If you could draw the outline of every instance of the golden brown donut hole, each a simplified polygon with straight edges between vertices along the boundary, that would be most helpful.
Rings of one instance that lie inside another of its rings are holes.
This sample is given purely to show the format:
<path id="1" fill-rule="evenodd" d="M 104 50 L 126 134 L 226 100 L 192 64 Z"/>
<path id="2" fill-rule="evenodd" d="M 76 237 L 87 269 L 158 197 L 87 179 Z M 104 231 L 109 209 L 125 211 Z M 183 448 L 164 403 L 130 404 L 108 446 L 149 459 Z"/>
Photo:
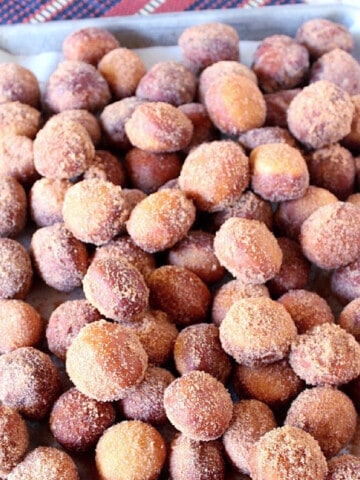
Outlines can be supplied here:
<path id="1" fill-rule="evenodd" d="M 62 303 L 53 310 L 48 321 L 46 329 L 46 337 L 49 350 L 60 359 L 65 360 L 67 350 L 72 342 L 83 326 L 87 324 L 101 319 L 101 314 L 86 300 L 80 299 L 78 300 L 69 300 Z"/>
<path id="2" fill-rule="evenodd" d="M 63 222 L 62 208 L 66 192 L 73 184 L 67 179 L 53 179 L 43 177 L 35 182 L 30 189 L 29 198 L 29 206 L 31 218 L 35 222 L 37 226 L 42 227 L 49 226 L 59 222 Z"/>
<path id="3" fill-rule="evenodd" d="M 212 324 L 201 323 L 196 325 L 192 325 L 185 328 L 179 333 L 176 339 L 173 352 L 176 369 L 181 375 L 194 370 L 199 370 L 207 372 L 226 385 L 231 369 L 231 363 L 229 358 L 222 348 L 219 337 L 219 331 L 218 327 Z"/>
<path id="4" fill-rule="evenodd" d="M 154 153 L 145 151 L 137 148 L 133 148 L 126 154 L 125 161 L 125 168 L 129 179 L 133 187 L 141 190 L 148 194 L 155 192 L 161 185 L 174 178 L 179 176 L 181 168 L 180 156 L 176 153 Z"/>
<path id="5" fill-rule="evenodd" d="M 66 370 L 75 387 L 83 394 L 97 401 L 116 401 L 126 396 L 131 388 L 139 384 L 144 377 L 148 361 L 147 355 L 137 336 L 122 325 L 103 320 L 99 320 L 88 324 L 82 328 L 71 344 L 67 351 L 66 362 Z"/>
<path id="6" fill-rule="evenodd" d="M 49 421 L 50 430 L 57 442 L 68 450 L 74 452 L 84 452 L 94 446 L 105 430 L 111 426 L 115 421 L 116 413 L 114 406 L 108 402 L 100 402 L 90 398 L 83 394 L 73 387 L 62 394 L 55 402 L 51 411 Z"/>
<path id="7" fill-rule="evenodd" d="M 0 298 L 3 299 L 9 298 L 24 299 L 27 295 L 30 289 L 32 282 L 33 273 L 31 261 L 27 250 L 18 242 L 8 238 L 0 238 Z"/>
<path id="8" fill-rule="evenodd" d="M 147 73 L 143 76 L 138 85 L 136 91 L 136 96 L 144 100 L 156 102 L 165 102 L 177 106 L 188 103 L 193 102 L 196 93 L 197 81 L 195 75 L 182 63 L 174 61 L 163 61 L 157 63 L 150 68 Z"/>
<path id="9" fill-rule="evenodd" d="M 0 401 L 4 404 L 14 408 L 28 419 L 35 420 L 41 420 L 46 416 L 60 392 L 61 385 L 58 371 L 48 355 L 39 350 L 32 347 L 21 347 L 4 354 L 0 358 Z"/>
<path id="10" fill-rule="evenodd" d="M 141 79 L 145 75 L 146 71 L 145 65 L 139 56 L 133 51 L 127 48 L 119 48 L 121 47 L 113 49 L 104 55 L 98 64 L 98 69 L 109 85 L 112 95 L 115 100 L 119 100 L 134 95 Z"/>
<path id="11" fill-rule="evenodd" d="M 74 31 L 65 38 L 62 46 L 64 57 L 68 60 L 74 60 L 81 61 L 92 64 L 96 66 L 97 64 L 106 53 L 119 46 L 119 42 L 111 32 L 102 28 L 94 27 L 86 27 Z"/>
<path id="12" fill-rule="evenodd" d="M 118 404 L 121 414 L 127 419 L 139 420 L 156 425 L 160 425 L 167 422 L 167 417 L 165 412 L 163 399 L 165 390 L 175 378 L 169 370 L 153 366 L 149 366 L 142 381 L 137 387 L 133 388 L 126 397 L 118 402 Z"/>
<path id="13" fill-rule="evenodd" d="M 106 81 L 93 65 L 77 60 L 65 60 L 59 64 L 54 72 L 50 75 L 45 90 L 43 98 L 46 109 L 51 112 L 58 113 L 64 110 L 79 109 L 84 109 L 93 112 L 101 111 L 110 100 L 110 92 L 109 87 Z"/>
<path id="14" fill-rule="evenodd" d="M 175 266 L 184 267 L 194 272 L 207 284 L 211 284 L 222 279 L 225 274 L 225 269 L 220 264 L 215 255 L 213 247 L 214 236 L 210 233 L 199 230 L 191 230 L 188 235 L 169 250 L 168 257 L 168 263 Z"/>
<path id="15" fill-rule="evenodd" d="M 227 456 L 238 471 L 245 474 L 249 474 L 248 460 L 252 446 L 267 432 L 277 427 L 277 424 L 273 413 L 267 405 L 257 400 L 252 399 L 250 400 L 241 400 L 234 405 L 233 416 L 228 429 L 223 436 L 222 440 L 225 450 Z"/>
<path id="16" fill-rule="evenodd" d="M 218 211 L 238 200 L 241 195 L 249 183 L 249 162 L 247 157 L 239 145 L 232 141 L 228 140 L 221 140 L 202 144 L 192 150 L 186 158 L 181 170 L 179 178 L 179 185 L 188 197 L 192 199 L 198 209 L 210 212 Z"/>
<path id="17" fill-rule="evenodd" d="M 225 221 L 215 235 L 214 246 L 214 251 L 220 262 L 225 268 L 239 280 L 244 283 L 259 284 L 263 283 L 272 278 L 280 271 L 282 260 L 282 251 L 276 239 L 263 222 L 250 219 L 232 217 Z"/>
<path id="18" fill-rule="evenodd" d="M 6 477 L 15 466 L 21 461 L 29 446 L 29 434 L 27 426 L 21 415 L 16 410 L 5 405 L 0 405 L 0 475 Z"/>
<path id="19" fill-rule="evenodd" d="M 222 452 L 221 442 L 218 440 L 204 442 L 193 440 L 182 434 L 177 434 L 172 441 L 170 445 L 169 458 L 169 468 L 172 480 L 196 480 L 200 478 L 204 480 L 225 480 L 225 464 Z"/>
<path id="20" fill-rule="evenodd" d="M 88 255 L 86 247 L 80 240 L 76 239 L 63 223 L 56 223 L 56 224 L 40 228 L 32 235 L 30 248 L 34 266 L 40 278 L 48 285 L 57 290 L 65 292 L 71 292 L 75 287 L 80 287 L 88 266 Z"/>
<path id="21" fill-rule="evenodd" d="M 167 313 L 172 321 L 179 326 L 185 326 L 197 323 L 203 322 L 206 318 L 211 299 L 211 295 L 209 290 L 205 283 L 193 272 L 183 267 L 179 267 L 171 265 L 165 265 L 156 269 L 151 275 L 148 282 L 150 293 L 150 304 L 152 308 L 159 309 Z"/>
<path id="22" fill-rule="evenodd" d="M 305 384 L 295 373 L 289 364 L 287 358 L 273 363 L 251 366 L 237 364 L 234 369 L 232 379 L 232 384 L 235 391 L 239 398 L 252 398 L 265 403 L 275 410 L 283 407 L 288 404 L 290 400 L 297 396 L 303 388 Z"/>
<path id="23" fill-rule="evenodd" d="M 196 73 L 209 66 L 219 61 L 226 60 L 238 61 L 240 56 L 239 47 L 239 38 L 235 29 L 229 25 L 216 22 L 190 26 L 183 31 L 179 38 L 178 43 L 186 65 Z"/>
<path id="24" fill-rule="evenodd" d="M 194 440 L 203 441 L 215 440 L 221 436 L 227 430 L 232 416 L 233 408 L 233 404 L 229 393 L 222 383 L 217 380 L 211 375 L 205 372 L 199 371 L 193 371 L 185 374 L 173 381 L 166 389 L 164 395 L 164 405 L 167 416 L 171 423 L 182 433 Z"/>
<path id="25" fill-rule="evenodd" d="M 28 303 L 21 300 L 11 299 L 2 299 L 0 302 L 0 354 L 6 353 L 21 347 L 34 346 L 38 344 L 42 338 L 43 334 L 44 326 L 42 319 L 36 309 Z"/>
<path id="26" fill-rule="evenodd" d="M 0 214 L 0 237 L 15 237 L 23 231 L 27 220 L 27 198 L 25 190 L 19 182 L 13 177 L 0 177 L 0 203 L 1 207 Z"/>
<path id="27" fill-rule="evenodd" d="M 319 325 L 325 323 L 334 323 L 334 316 L 330 307 L 326 300 L 316 293 L 311 291 L 300 289 L 294 289 L 283 294 L 277 301 L 282 304 L 290 314 L 297 328 L 299 334 L 305 333 L 316 325 Z"/>
<path id="28" fill-rule="evenodd" d="M 136 478 L 138 480 L 152 480 L 158 478 L 166 459 L 166 445 L 164 440 L 158 431 L 150 425 L 144 422 L 132 420 L 134 421 L 123 421 L 114 425 L 105 431 L 98 443 L 96 447 L 95 459 L 98 472 L 103 480 L 131 480 Z"/>
<path id="29" fill-rule="evenodd" d="M 300 428 L 309 433 L 317 440 L 325 456 L 330 458 L 337 454 L 342 448 L 348 444 L 353 437 L 355 433 L 357 421 L 357 414 L 354 406 L 350 398 L 342 392 L 336 389 L 324 387 L 315 387 L 311 389 L 306 389 L 297 396 L 290 406 L 285 420 L 285 424 L 294 426 Z"/>

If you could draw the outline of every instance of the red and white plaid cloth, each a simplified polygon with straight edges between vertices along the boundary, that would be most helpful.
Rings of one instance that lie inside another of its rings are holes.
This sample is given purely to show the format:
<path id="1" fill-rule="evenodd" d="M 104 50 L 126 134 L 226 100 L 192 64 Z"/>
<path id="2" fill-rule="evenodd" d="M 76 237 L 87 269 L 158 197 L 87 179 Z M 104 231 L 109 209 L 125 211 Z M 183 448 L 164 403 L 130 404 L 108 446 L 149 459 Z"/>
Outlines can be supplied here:
<path id="1" fill-rule="evenodd" d="M 306 3 L 306 0 L 119 0 L 47 0 L 2 0 L 0 4 L 0 24 L 25 23 L 34 23 L 65 19 L 75 19 L 139 14 L 144 15 L 168 12 L 177 12 L 195 10 L 259 7 L 259 6 Z"/>

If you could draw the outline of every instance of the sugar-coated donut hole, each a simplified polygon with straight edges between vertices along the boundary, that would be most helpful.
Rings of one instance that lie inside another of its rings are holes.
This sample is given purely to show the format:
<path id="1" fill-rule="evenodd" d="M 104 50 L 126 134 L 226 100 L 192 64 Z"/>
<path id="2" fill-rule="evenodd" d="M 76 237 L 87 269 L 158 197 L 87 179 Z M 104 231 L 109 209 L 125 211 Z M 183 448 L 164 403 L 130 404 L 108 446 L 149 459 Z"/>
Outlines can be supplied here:
<path id="1" fill-rule="evenodd" d="M 0 475 L 5 476 L 21 461 L 29 446 L 29 434 L 27 426 L 24 420 L 16 410 L 5 405 L 0 405 Z"/>
<path id="2" fill-rule="evenodd" d="M 10 177 L 0 177 L 0 202 L 1 206 L 0 215 L 0 237 L 15 237 L 23 231 L 27 220 L 27 197 L 24 189 L 20 183 L 15 178 L 8 176 Z"/>

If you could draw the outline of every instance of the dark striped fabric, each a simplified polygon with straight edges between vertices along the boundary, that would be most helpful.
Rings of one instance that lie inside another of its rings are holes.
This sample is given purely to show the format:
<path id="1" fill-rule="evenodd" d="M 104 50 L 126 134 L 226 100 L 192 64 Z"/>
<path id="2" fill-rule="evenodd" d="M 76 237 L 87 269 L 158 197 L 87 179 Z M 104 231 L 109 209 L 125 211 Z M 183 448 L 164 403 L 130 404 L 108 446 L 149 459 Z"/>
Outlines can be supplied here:
<path id="1" fill-rule="evenodd" d="M 176 12 L 196 10 L 259 7 L 270 5 L 276 5 L 302 3 L 307 3 L 302 0 L 123 0 L 119 1 L 113 0 L 51 0 L 47 1 L 41 0 L 4 0 L 0 1 L 0 24 L 35 23 L 64 19 L 75 19 L 124 15 L 145 15 L 168 12 Z"/>

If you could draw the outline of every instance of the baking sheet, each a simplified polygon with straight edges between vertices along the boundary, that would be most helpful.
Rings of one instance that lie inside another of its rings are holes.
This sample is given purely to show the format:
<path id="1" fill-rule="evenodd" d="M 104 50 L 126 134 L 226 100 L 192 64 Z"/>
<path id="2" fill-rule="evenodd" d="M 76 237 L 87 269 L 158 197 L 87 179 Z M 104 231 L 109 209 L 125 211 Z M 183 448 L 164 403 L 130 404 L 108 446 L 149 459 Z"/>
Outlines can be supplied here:
<path id="1" fill-rule="evenodd" d="M 141 16 L 52 22 L 40 25 L 21 25 L 0 27 L 0 62 L 15 61 L 31 69 L 37 76 L 43 89 L 48 77 L 62 57 L 61 48 L 63 39 L 73 31 L 86 26 L 95 26 L 105 28 L 115 34 L 123 46 L 136 49 L 148 68 L 158 60 L 181 60 L 180 51 L 176 45 L 178 36 L 187 27 L 194 24 L 215 21 L 228 23 L 238 30 L 240 38 L 241 61 L 250 67 L 253 52 L 259 40 L 269 35 L 280 33 L 293 36 L 298 28 L 304 21 L 318 17 L 326 18 L 342 23 L 348 27 L 355 40 L 354 56 L 360 61 L 360 9 L 352 6 L 330 5 L 313 6 L 299 5 L 271 7 L 252 9 L 218 10 L 172 14 L 161 14 L 150 17 Z M 29 296 L 27 300 L 35 306 L 46 321 L 54 308 L 67 299 L 80 298 L 83 293 L 78 289 L 69 295 L 55 291 L 38 283 Z M 47 423 L 29 422 L 33 438 L 31 446 L 56 444 L 49 434 Z M 91 455 L 75 456 L 82 480 L 98 480 Z M 360 455 L 360 427 L 357 436 L 350 448 L 351 453 Z M 228 479 L 249 478 L 230 473 Z M 58 366 L 62 369 L 62 364 L 58 362 Z"/>

